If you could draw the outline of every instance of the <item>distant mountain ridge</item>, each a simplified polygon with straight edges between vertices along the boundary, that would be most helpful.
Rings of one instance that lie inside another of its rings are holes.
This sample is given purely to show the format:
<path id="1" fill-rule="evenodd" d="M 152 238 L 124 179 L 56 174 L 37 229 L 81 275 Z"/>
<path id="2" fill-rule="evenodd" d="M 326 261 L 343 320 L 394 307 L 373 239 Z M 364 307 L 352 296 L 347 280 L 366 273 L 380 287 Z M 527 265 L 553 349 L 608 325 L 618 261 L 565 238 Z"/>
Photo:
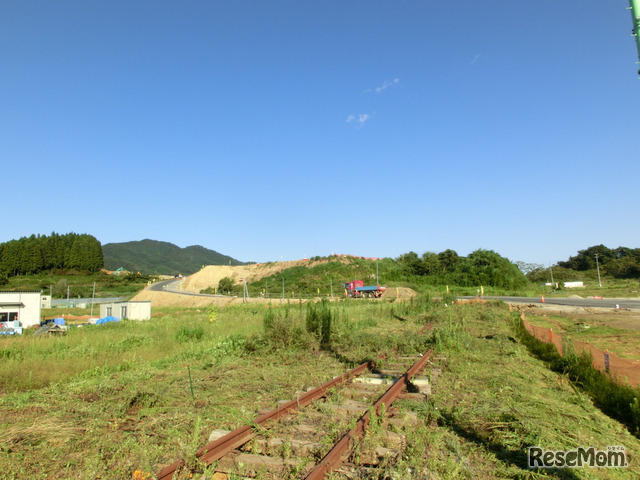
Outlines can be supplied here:
<path id="1" fill-rule="evenodd" d="M 109 270 L 115 270 L 121 267 L 129 271 L 145 274 L 169 274 L 173 275 L 180 274 L 189 275 L 201 269 L 203 265 L 242 265 L 246 263 L 198 245 L 182 248 L 168 242 L 145 239 L 144 240 L 119 243 L 111 243 L 103 245 L 104 267 Z"/>

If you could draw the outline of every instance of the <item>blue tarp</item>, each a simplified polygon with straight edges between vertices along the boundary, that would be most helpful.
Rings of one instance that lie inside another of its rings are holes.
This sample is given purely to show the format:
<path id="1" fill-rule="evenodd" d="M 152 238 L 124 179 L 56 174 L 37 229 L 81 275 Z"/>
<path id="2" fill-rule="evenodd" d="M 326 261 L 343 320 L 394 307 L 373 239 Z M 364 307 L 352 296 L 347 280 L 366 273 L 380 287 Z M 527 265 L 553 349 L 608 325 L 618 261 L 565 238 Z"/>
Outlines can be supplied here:
<path id="1" fill-rule="evenodd" d="M 101 318 L 96 321 L 96 324 L 103 324 L 111 322 L 117 322 L 121 321 L 117 318 L 112 316 L 106 316 L 108 317 Z"/>
<path id="2" fill-rule="evenodd" d="M 55 318 L 54 320 L 54 324 L 57 325 L 63 326 L 66 325 L 65 322 L 66 321 L 62 318 Z"/>

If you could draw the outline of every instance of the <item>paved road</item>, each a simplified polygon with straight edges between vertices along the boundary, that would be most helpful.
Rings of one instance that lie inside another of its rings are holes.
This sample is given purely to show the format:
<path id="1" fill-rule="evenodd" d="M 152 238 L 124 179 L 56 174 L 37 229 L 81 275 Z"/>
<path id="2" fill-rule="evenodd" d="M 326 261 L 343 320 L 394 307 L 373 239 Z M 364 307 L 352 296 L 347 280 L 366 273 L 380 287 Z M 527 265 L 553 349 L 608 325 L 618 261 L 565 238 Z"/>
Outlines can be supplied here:
<path id="1" fill-rule="evenodd" d="M 640 299 L 622 299 L 608 298 L 604 299 L 582 298 L 553 298 L 545 297 L 545 304 L 585 307 L 616 308 L 617 304 L 619 308 L 636 309 L 640 309 Z M 497 296 L 485 296 L 484 299 L 497 299 L 505 302 L 539 304 L 541 303 L 541 297 L 519 297 Z M 466 297 L 460 297 L 458 298 L 470 299 L 478 297 L 468 296 Z"/>
<path id="2" fill-rule="evenodd" d="M 180 290 L 179 286 L 182 280 L 176 279 L 169 280 L 163 281 L 153 284 L 148 287 L 152 291 L 156 291 L 165 292 L 184 295 L 194 296 L 209 297 L 225 297 L 224 295 L 220 295 L 204 294 L 191 292 Z"/>

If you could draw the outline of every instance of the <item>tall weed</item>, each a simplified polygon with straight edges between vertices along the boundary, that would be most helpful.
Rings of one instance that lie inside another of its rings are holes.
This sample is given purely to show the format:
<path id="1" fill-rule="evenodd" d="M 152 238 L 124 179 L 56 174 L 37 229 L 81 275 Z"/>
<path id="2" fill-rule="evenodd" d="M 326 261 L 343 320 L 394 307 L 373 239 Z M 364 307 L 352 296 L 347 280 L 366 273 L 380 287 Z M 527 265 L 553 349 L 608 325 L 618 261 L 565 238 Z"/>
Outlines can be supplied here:
<path id="1" fill-rule="evenodd" d="M 176 338 L 178 342 L 183 343 L 202 340 L 204 336 L 204 329 L 201 325 L 197 325 L 190 327 L 185 325 L 181 325 L 178 330 L 176 334 Z"/>
<path id="2" fill-rule="evenodd" d="M 263 334 L 266 341 L 273 347 L 277 349 L 282 348 L 306 348 L 310 346 L 310 338 L 298 319 L 289 316 L 290 312 L 287 308 L 283 317 L 275 313 L 274 309 L 268 309 L 263 318 Z"/>
<path id="3" fill-rule="evenodd" d="M 320 340 L 322 349 L 329 349 L 331 345 L 331 332 L 333 320 L 333 316 L 328 300 L 324 299 L 319 303 L 309 302 L 307 305 L 306 321 L 305 322 L 307 332 L 313 335 Z"/>

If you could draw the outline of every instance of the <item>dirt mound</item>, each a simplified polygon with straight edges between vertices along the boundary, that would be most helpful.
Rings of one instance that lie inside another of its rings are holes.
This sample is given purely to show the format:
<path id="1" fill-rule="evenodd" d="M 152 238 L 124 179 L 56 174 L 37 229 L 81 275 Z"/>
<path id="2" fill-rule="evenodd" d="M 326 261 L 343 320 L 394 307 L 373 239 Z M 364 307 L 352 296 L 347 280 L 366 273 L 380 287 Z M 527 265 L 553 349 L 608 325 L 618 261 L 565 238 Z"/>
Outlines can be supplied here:
<path id="1" fill-rule="evenodd" d="M 389 287 L 383 294 L 382 298 L 389 299 L 393 299 L 412 298 L 416 296 L 416 292 L 412 289 L 407 287 Z"/>
<path id="2" fill-rule="evenodd" d="M 327 259 L 312 261 L 307 259 L 290 261 L 236 266 L 223 265 L 219 266 L 207 266 L 187 278 L 183 285 L 184 290 L 191 292 L 198 293 L 202 290 L 208 288 L 217 288 L 219 281 L 223 278 L 228 277 L 232 278 L 236 284 L 242 283 L 244 278 L 248 282 L 253 282 L 272 275 L 292 267 L 301 266 L 311 267 L 322 263 L 326 263 Z"/>

